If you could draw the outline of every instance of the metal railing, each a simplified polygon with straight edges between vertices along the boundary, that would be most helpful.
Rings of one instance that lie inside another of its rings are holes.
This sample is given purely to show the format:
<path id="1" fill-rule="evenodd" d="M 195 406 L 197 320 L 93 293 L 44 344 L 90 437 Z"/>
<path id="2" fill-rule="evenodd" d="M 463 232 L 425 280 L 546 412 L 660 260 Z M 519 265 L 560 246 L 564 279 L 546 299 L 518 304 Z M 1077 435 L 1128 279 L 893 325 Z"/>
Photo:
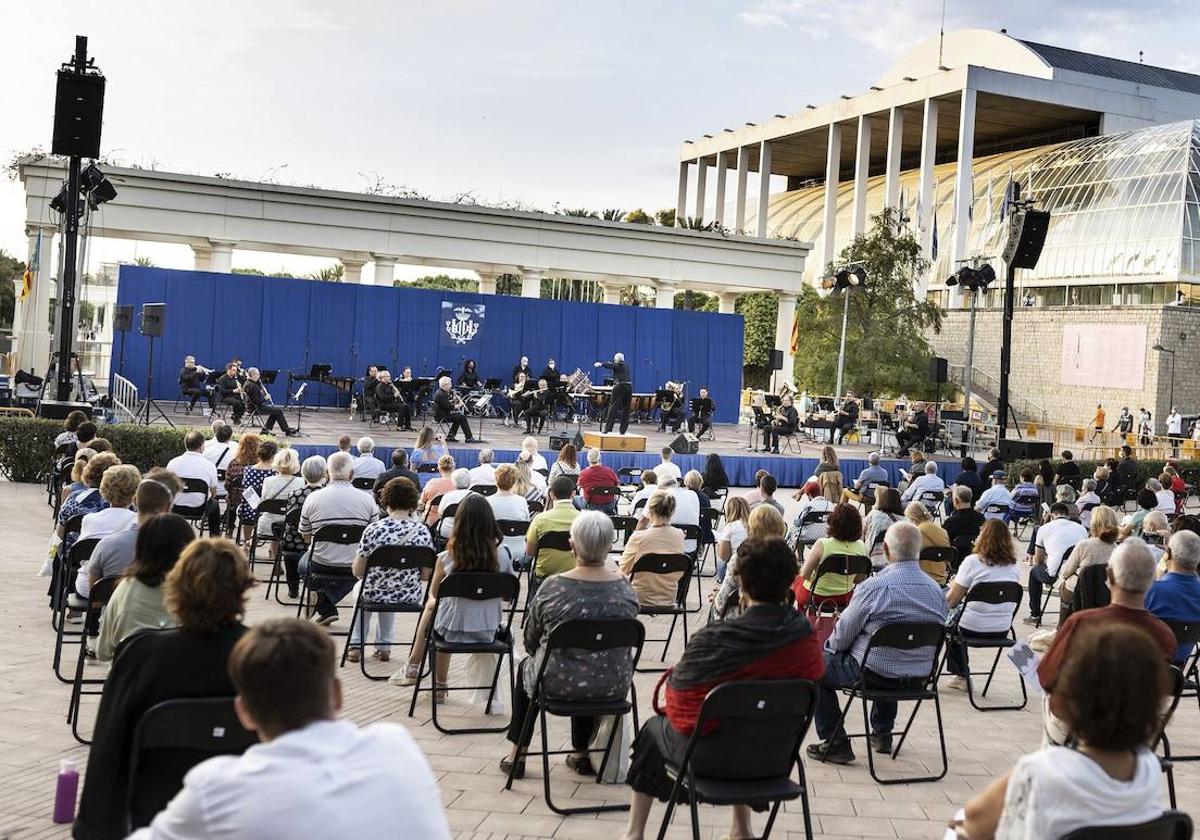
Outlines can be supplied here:
<path id="1" fill-rule="evenodd" d="M 138 388 L 129 380 L 117 374 L 113 374 L 112 406 L 118 422 L 135 422 L 138 414 L 139 400 Z"/>
<path id="2" fill-rule="evenodd" d="M 1010 404 L 1023 420 L 1030 420 L 1043 423 L 1047 420 L 1048 412 L 1042 405 L 1012 389 L 1010 384 L 1009 393 Z M 977 367 L 972 367 L 972 383 L 974 394 L 977 398 L 979 389 L 986 391 L 998 401 L 1000 386 L 999 378 Z M 965 365 L 949 364 L 950 378 L 959 385 L 965 380 Z"/>

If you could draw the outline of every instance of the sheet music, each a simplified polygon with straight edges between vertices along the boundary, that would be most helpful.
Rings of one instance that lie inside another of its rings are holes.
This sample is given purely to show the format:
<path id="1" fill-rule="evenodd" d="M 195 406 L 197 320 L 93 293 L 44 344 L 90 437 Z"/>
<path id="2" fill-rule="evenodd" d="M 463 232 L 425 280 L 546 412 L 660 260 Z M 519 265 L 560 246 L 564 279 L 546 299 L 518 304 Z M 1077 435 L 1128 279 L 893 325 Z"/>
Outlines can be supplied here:
<path id="1" fill-rule="evenodd" d="M 243 499 L 251 509 L 256 510 L 261 502 L 261 499 L 253 487 L 246 487 L 243 491 Z"/>
<path id="2" fill-rule="evenodd" d="M 293 397 L 293 401 L 300 401 L 303 395 L 308 383 L 304 381 L 296 393 Z"/>
<path id="3" fill-rule="evenodd" d="M 1044 693 L 1037 674 L 1037 669 L 1039 662 L 1039 658 L 1026 641 L 1018 641 L 1007 652 L 1007 658 L 1014 664 L 1028 688 L 1036 696 L 1042 696 Z"/>

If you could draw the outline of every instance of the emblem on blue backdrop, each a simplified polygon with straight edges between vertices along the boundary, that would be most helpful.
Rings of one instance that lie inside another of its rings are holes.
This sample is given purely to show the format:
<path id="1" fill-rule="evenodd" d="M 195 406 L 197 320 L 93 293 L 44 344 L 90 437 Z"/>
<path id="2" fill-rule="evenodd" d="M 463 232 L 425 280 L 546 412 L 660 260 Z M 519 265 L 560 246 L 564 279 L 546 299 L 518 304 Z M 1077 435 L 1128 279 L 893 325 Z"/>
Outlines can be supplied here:
<path id="1" fill-rule="evenodd" d="M 485 315 L 485 304 L 458 304 L 448 301 L 442 301 L 442 328 L 440 345 L 460 348 L 469 345 L 477 339 L 482 328 Z"/>

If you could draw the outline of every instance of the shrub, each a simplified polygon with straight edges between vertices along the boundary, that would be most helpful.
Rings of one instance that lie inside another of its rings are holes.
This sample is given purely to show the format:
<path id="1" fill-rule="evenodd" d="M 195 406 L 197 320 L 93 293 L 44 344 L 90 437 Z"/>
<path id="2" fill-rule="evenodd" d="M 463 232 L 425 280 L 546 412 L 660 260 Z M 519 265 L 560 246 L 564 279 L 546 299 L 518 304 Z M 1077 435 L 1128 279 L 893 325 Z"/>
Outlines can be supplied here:
<path id="1" fill-rule="evenodd" d="M 1161 460 L 1139 460 L 1137 462 L 1137 476 L 1136 487 L 1142 487 L 1149 478 L 1158 478 L 1167 462 Z M 1010 486 L 1018 482 L 1021 470 L 1028 467 L 1038 474 L 1040 461 L 1036 460 L 1022 460 L 1013 462 L 1007 465 L 1007 476 Z M 1105 462 L 1093 460 L 1077 460 L 1083 479 L 1091 478 L 1097 466 L 1101 466 Z M 1177 460 L 1176 465 L 1182 475 L 1184 471 L 1200 468 L 1200 461 L 1192 460 Z M 1050 459 L 1055 466 L 1061 463 L 1061 459 Z"/>
<path id="2" fill-rule="evenodd" d="M 62 430 L 62 421 L 37 418 L 13 417 L 1 417 L 0 422 L 0 474 L 13 482 L 37 482 L 43 480 L 51 468 L 54 452 L 54 440 Z M 108 439 L 123 462 L 137 466 L 143 472 L 153 466 L 163 466 L 171 459 L 183 451 L 184 430 L 165 427 L 146 427 L 130 424 L 116 424 L 99 426 L 99 436 Z"/>

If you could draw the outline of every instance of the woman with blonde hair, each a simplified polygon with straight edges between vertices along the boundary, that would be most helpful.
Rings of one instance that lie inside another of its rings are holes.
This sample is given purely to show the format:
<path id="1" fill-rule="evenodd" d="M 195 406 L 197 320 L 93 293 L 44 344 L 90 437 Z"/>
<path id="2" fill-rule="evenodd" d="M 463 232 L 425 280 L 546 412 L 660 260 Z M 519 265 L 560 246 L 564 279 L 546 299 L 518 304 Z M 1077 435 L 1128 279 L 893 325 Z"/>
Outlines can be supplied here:
<path id="1" fill-rule="evenodd" d="M 656 554 L 681 555 L 684 549 L 683 532 L 672 526 L 671 521 L 676 509 L 676 499 L 670 492 L 657 491 L 649 499 L 646 506 L 646 516 L 639 521 L 637 528 L 627 539 L 619 564 L 620 571 L 627 576 L 631 575 L 638 560 L 647 555 Z M 631 580 L 639 603 L 650 606 L 668 606 L 675 603 L 678 589 L 677 583 L 682 573 L 639 575 Z"/>
<path id="2" fill-rule="evenodd" d="M 415 447 L 410 454 L 410 466 L 414 471 L 423 463 L 437 463 L 442 456 L 446 455 L 447 451 L 440 435 L 436 435 L 434 429 L 429 426 L 424 426 L 418 434 Z"/>
<path id="3" fill-rule="evenodd" d="M 821 489 L 819 481 L 824 474 L 831 472 L 838 473 L 840 481 L 840 468 L 838 456 L 832 445 L 826 445 L 822 448 L 820 461 L 812 477 L 802 487 L 793 494 L 793 498 L 798 501 L 802 500 L 805 496 L 812 497 L 819 493 Z"/>
<path id="4" fill-rule="evenodd" d="M 514 492 L 524 497 L 528 502 L 544 505 L 547 498 L 545 479 L 538 473 L 533 472 L 532 459 L 523 451 L 513 465 L 517 473 L 517 480 L 514 486 Z"/>
<path id="5" fill-rule="evenodd" d="M 716 534 L 717 574 L 718 583 L 723 582 L 727 572 L 728 565 L 736 555 L 738 546 L 747 538 L 747 521 L 750 515 L 750 508 L 743 497 L 729 497 L 724 508 L 725 526 Z"/>
<path id="6" fill-rule="evenodd" d="M 840 501 L 843 493 L 842 475 L 837 470 L 820 473 L 816 479 L 819 494 L 811 498 L 805 497 L 801 504 L 794 524 L 800 533 L 800 539 L 805 545 L 809 545 L 827 536 L 828 530 L 826 520 L 802 524 L 807 513 L 818 512 L 831 513 Z"/>
<path id="7" fill-rule="evenodd" d="M 734 617 L 740 612 L 740 582 L 737 571 L 737 558 L 735 554 L 726 567 L 726 573 L 720 588 L 714 596 L 710 619 L 722 620 Z M 749 512 L 746 527 L 746 539 L 755 538 L 763 539 L 774 538 L 786 538 L 788 529 L 782 515 L 771 505 L 760 505 Z"/>
<path id="8" fill-rule="evenodd" d="M 1019 582 L 1017 557 L 1009 531 L 1002 520 L 988 519 L 984 524 L 970 554 L 959 567 L 946 593 L 947 606 L 952 610 L 960 604 L 973 586 L 985 582 Z M 1007 637 L 1013 617 L 1013 605 L 972 603 L 964 606 L 959 627 L 974 636 L 993 638 Z M 947 669 L 953 676 L 950 682 L 952 688 L 965 689 L 967 684 L 965 677 L 969 666 L 966 646 L 952 641 L 947 641 Z"/>
<path id="9" fill-rule="evenodd" d="M 526 453 L 529 457 L 531 469 L 534 471 L 548 471 L 548 466 L 546 460 L 538 450 L 537 439 L 531 436 L 528 436 L 523 439 L 521 448 L 523 457 Z"/>
<path id="10" fill-rule="evenodd" d="M 942 526 L 933 521 L 928 508 L 922 502 L 912 501 L 905 507 L 905 518 L 919 529 L 922 537 L 922 549 L 933 547 L 943 548 L 950 547 L 950 537 Z M 940 586 L 946 583 L 948 571 L 946 562 L 937 562 L 929 560 L 921 560 L 920 564 L 923 571 L 930 575 Z"/>
<path id="11" fill-rule="evenodd" d="M 1119 533 L 1119 522 L 1116 512 L 1106 504 L 1092 509 L 1088 537 L 1074 546 L 1059 571 L 1060 591 L 1060 623 L 1066 620 L 1072 610 L 1075 589 L 1082 569 L 1090 566 L 1107 565 L 1116 547 Z"/>

